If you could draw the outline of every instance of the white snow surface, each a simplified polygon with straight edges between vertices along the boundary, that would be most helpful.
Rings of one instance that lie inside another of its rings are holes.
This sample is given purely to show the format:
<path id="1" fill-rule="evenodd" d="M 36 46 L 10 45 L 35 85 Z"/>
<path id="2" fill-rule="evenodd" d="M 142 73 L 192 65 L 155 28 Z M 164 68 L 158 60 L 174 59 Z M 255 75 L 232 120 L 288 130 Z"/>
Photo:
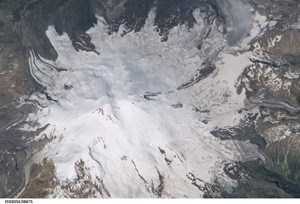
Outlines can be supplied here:
<path id="1" fill-rule="evenodd" d="M 156 197 L 151 191 L 151 182 L 155 188 L 160 184 L 158 170 L 164 178 L 164 188 L 161 194 L 165 197 L 200 197 L 203 193 L 185 176 L 190 172 L 205 182 L 211 182 L 213 178 L 218 177 L 223 186 L 227 186 L 228 192 L 235 183 L 222 171 L 224 162 L 245 160 L 243 149 L 251 149 L 247 156 L 249 160 L 259 157 L 258 148 L 249 142 L 222 141 L 212 136 L 209 132 L 217 128 L 237 125 L 246 115 L 237 113 L 244 105 L 245 93 L 238 95 L 235 86 L 238 77 L 250 63 L 251 52 L 238 53 L 228 48 L 218 54 L 215 71 L 205 79 L 186 89 L 178 90 L 176 89 L 193 78 L 204 61 L 204 54 L 196 48 L 197 37 L 204 25 L 199 9 L 194 12 L 196 22 L 192 30 L 180 25 L 171 31 L 167 42 L 161 42 L 153 24 L 155 16 L 155 9 L 150 12 L 145 27 L 139 32 L 132 32 L 122 37 L 118 34 L 107 35 L 107 25 L 102 17 L 98 17 L 98 23 L 87 32 L 91 37 L 96 49 L 100 54 L 75 50 L 67 34 L 58 35 L 52 25 L 45 32 L 59 56 L 55 61 L 39 58 L 31 51 L 29 62 L 31 73 L 35 80 L 46 88 L 45 92 L 57 102 L 47 100 L 32 94 L 31 99 L 39 100 L 42 105 L 37 115 L 30 115 L 29 120 L 39 122 L 41 127 L 50 124 L 43 133 L 35 139 L 39 139 L 45 134 L 53 139 L 41 153 L 54 161 L 57 177 L 60 181 L 73 180 L 76 176 L 74 164 L 82 159 L 90 169 L 93 179 L 100 177 L 112 197 Z M 143 97 L 147 93 L 161 93 L 149 100 Z M 210 40 L 216 48 L 224 39 Z M 182 103 L 182 108 L 173 108 L 172 105 Z M 65 69 L 65 71 L 58 71 L 51 66 Z M 218 33 L 217 29 L 213 27 L 212 33 Z M 165 157 L 172 162 L 168 166 Z M 65 85 L 73 88 L 64 90 Z M 165 151 L 165 155 L 160 152 L 159 148 Z M 196 112 L 195 107 L 204 112 Z M 203 120 L 209 121 L 206 125 Z M 219 47 L 224 46 L 222 42 Z"/>

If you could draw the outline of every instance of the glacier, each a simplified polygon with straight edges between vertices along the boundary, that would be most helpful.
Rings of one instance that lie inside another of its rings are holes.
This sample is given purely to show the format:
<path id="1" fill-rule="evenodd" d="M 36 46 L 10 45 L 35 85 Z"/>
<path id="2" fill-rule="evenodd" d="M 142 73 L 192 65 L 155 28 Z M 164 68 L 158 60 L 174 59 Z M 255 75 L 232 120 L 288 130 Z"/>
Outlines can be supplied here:
<path id="1" fill-rule="evenodd" d="M 241 36 L 231 30 L 228 37 L 219 31 L 216 25 L 212 25 L 210 33 L 199 50 L 196 46 L 205 29 L 204 14 L 197 8 L 193 14 L 196 21 L 191 29 L 184 25 L 178 25 L 170 31 L 168 41 L 162 42 L 154 26 L 155 8 L 150 11 L 144 27 L 138 32 L 130 32 L 123 36 L 124 27 L 120 25 L 119 32 L 108 35 L 108 25 L 101 16 L 97 16 L 98 23 L 87 31 L 97 52 L 75 51 L 68 34 L 58 35 L 53 25 L 45 32 L 59 57 L 54 61 L 45 59 L 33 50 L 30 53 L 29 65 L 31 74 L 35 81 L 45 88 L 44 92 L 30 95 L 30 101 L 38 101 L 39 107 L 38 114 L 29 114 L 27 121 L 46 128 L 35 140 L 45 137 L 51 138 L 51 142 L 31 158 L 31 162 L 38 161 L 45 157 L 54 161 L 57 179 L 62 183 L 50 197 L 68 197 L 70 193 L 60 186 L 69 185 L 79 176 L 75 169 L 77 163 L 83 161 L 93 182 L 101 181 L 106 193 L 97 195 L 117 198 L 130 197 L 202 197 L 207 191 L 207 184 L 217 181 L 228 193 L 237 183 L 224 174 L 223 169 L 226 162 L 235 161 L 248 161 L 264 159 L 257 146 L 247 141 L 221 140 L 211 135 L 211 131 L 219 128 L 236 125 L 247 116 L 246 112 L 238 112 L 244 108 L 245 93 L 237 94 L 236 87 L 238 77 L 251 63 L 252 51 L 247 51 L 250 41 L 260 34 L 267 22 L 264 18 L 247 6 L 243 7 L 238 5 L 247 23 L 239 22 L 237 26 L 243 27 Z M 205 75 L 200 71 L 214 66 L 212 73 Z M 34 127 L 23 127 L 21 131 L 33 131 Z M 247 113 L 258 111 L 254 108 Z M 200 75 L 200 80 L 194 80 Z M 30 163 L 26 166 L 28 171 Z"/>

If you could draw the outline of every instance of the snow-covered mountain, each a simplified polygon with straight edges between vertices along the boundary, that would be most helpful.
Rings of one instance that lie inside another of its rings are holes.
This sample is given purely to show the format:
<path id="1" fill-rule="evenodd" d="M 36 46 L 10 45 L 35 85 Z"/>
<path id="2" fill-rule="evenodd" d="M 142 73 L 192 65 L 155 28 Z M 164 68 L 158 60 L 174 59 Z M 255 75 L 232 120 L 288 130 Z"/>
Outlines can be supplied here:
<path id="1" fill-rule="evenodd" d="M 43 43 L 47 42 L 48 52 L 42 45 L 30 47 L 28 59 L 30 74 L 39 89 L 35 89 L 19 100 L 18 107 L 29 106 L 36 107 L 21 120 L 7 127 L 31 136 L 26 142 L 26 158 L 22 163 L 24 182 L 13 196 L 28 197 L 72 197 L 151 198 L 247 197 L 280 196 L 285 197 L 298 195 L 297 184 L 281 171 L 279 163 L 274 165 L 267 146 L 284 139 L 293 133 L 289 125 L 281 128 L 285 136 L 281 132 L 275 137 L 269 138 L 265 124 L 272 120 L 270 115 L 279 110 L 288 112 L 286 118 L 299 113 L 299 109 L 296 105 L 277 98 L 260 85 L 262 79 L 266 86 L 283 88 L 277 83 L 285 83 L 272 73 L 272 66 L 285 66 L 288 62 L 266 53 L 263 37 L 277 24 L 259 10 L 266 5 L 246 0 L 187 1 L 168 3 L 149 1 L 141 3 L 129 1 L 93 1 L 86 7 L 90 25 L 82 23 L 79 13 L 73 20 L 59 21 L 63 16 L 63 12 L 47 23 Z M 281 36 L 277 35 L 267 43 L 270 48 L 281 42 Z M 77 9 L 73 5 L 80 0 L 67 3 L 70 12 Z M 288 72 L 284 76 L 293 81 L 295 73 Z M 89 9 L 91 5 L 97 5 L 94 16 Z M 252 193 L 246 191 L 253 187 Z M 272 193 L 263 193 L 270 189 Z"/>
<path id="2" fill-rule="evenodd" d="M 46 89 L 44 94 L 33 94 L 29 100 L 38 100 L 41 105 L 38 114 L 28 117 L 28 121 L 35 122 L 48 127 L 40 133 L 40 137 L 45 136 L 53 140 L 38 154 L 53 160 L 55 166 L 57 179 L 63 183 L 55 189 L 53 196 L 70 196 L 71 189 L 82 187 L 74 184 L 79 175 L 75 168 L 79 162 L 83 162 L 86 173 L 91 175 L 91 182 L 97 183 L 99 178 L 104 191 L 100 194 L 104 196 L 121 197 L 197 197 L 212 193 L 205 187 L 215 180 L 228 192 L 237 184 L 221 171 L 229 161 L 245 161 L 263 159 L 256 146 L 248 142 L 224 141 L 214 138 L 210 132 L 216 129 L 239 123 L 247 114 L 238 112 L 244 105 L 245 94 L 237 94 L 235 87 L 238 77 L 246 67 L 251 65 L 251 52 L 240 54 L 237 50 L 245 50 L 250 39 L 256 37 L 266 23 L 260 15 L 250 10 L 250 6 L 244 2 L 236 1 L 228 5 L 237 10 L 236 16 L 242 21 L 231 25 L 234 29 L 224 36 L 212 22 L 209 28 L 210 35 L 202 42 L 201 49 L 196 48 L 200 39 L 207 29 L 205 23 L 206 14 L 197 9 L 193 11 L 194 23 L 191 29 L 182 24 L 170 29 L 167 42 L 162 42 L 154 24 L 156 15 L 155 8 L 151 9 L 144 25 L 139 32 L 130 32 L 122 36 L 127 27 L 121 25 L 117 33 L 108 34 L 108 25 L 102 17 L 98 17 L 97 24 L 86 32 L 95 46 L 95 52 L 76 51 L 66 33 L 59 36 L 52 25 L 45 33 L 59 56 L 55 61 L 50 61 L 31 51 L 29 62 L 31 73 L 35 80 Z M 64 191 L 63 185 L 71 186 Z"/>

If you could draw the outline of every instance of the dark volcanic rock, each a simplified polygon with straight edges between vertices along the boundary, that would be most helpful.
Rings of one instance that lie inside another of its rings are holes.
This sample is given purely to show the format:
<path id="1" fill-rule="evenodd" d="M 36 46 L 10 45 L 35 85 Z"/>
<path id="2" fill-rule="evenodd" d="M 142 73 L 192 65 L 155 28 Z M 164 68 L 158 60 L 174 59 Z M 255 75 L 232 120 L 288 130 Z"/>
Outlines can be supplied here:
<path id="1" fill-rule="evenodd" d="M 148 16 L 148 13 L 150 10 L 154 5 L 154 1 L 152 0 L 138 1 L 140 0 L 129 0 L 125 3 L 124 8 L 122 14 L 116 19 L 111 22 L 110 27 L 110 32 L 116 32 L 119 30 L 119 26 L 123 24 L 127 30 L 122 34 L 126 35 L 125 34 L 134 30 L 136 32 L 140 31 L 144 24 Z"/>
<path id="2" fill-rule="evenodd" d="M 54 25 L 56 30 L 60 36 L 63 32 L 67 32 L 70 36 L 74 33 L 83 33 L 86 31 L 95 24 L 97 23 L 97 20 L 92 9 L 90 1 L 82 0 L 70 0 L 62 11 L 55 19 L 55 21 Z"/>
<path id="3" fill-rule="evenodd" d="M 246 140 L 250 140 L 251 143 L 258 145 L 260 149 L 264 149 L 266 147 L 266 143 L 267 144 L 265 140 L 261 135 L 257 133 L 254 122 L 259 114 L 255 114 L 253 115 L 249 115 L 247 119 L 237 126 L 219 129 L 214 131 L 211 131 L 211 134 L 221 139 L 222 140 L 241 140 L 245 141 Z"/>
<path id="4" fill-rule="evenodd" d="M 15 23 L 18 27 L 18 31 L 21 38 L 23 38 L 23 44 L 25 47 L 29 46 L 35 50 L 44 57 L 52 60 L 56 59 L 57 55 L 56 51 L 55 51 L 46 35 L 45 31 L 48 29 L 48 26 L 53 25 L 53 22 L 58 12 L 60 12 L 66 4 L 67 1 L 62 0 L 58 0 L 48 1 L 43 0 L 41 1 L 23 1 L 16 10 L 13 11 Z"/>
<path id="5" fill-rule="evenodd" d="M 141 30 L 148 16 L 150 9 L 154 7 L 156 8 L 156 12 L 155 25 L 157 26 L 157 30 L 162 37 L 162 41 L 166 41 L 168 38 L 169 30 L 176 26 L 185 24 L 189 27 L 192 27 L 195 21 L 193 16 L 193 12 L 195 8 L 199 8 L 203 12 L 208 12 L 209 6 L 209 2 L 200 0 L 190 0 L 192 1 L 184 0 L 157 1 L 151 0 L 140 1 L 138 0 L 128 0 L 124 5 L 124 9 L 121 15 L 116 19 L 111 22 L 110 27 L 110 32 L 117 32 L 120 25 L 124 24 L 126 31 L 124 31 L 123 35 L 129 32 L 133 31 L 137 32 Z"/>
<path id="6" fill-rule="evenodd" d="M 190 87 L 198 83 L 202 80 L 208 77 L 216 68 L 213 64 L 207 62 L 202 64 L 203 68 L 198 70 L 197 71 L 194 78 L 190 79 L 190 81 L 184 84 L 177 88 L 177 90 L 185 89 Z"/>
<path id="7" fill-rule="evenodd" d="M 163 36 L 162 41 L 164 41 L 168 39 L 168 34 L 169 30 L 178 25 L 182 25 L 185 24 L 189 26 L 187 27 L 192 27 L 195 20 L 192 13 L 195 8 L 200 8 L 202 12 L 207 12 L 209 7 L 208 2 L 204 1 L 194 0 L 189 1 L 187 0 L 171 0 L 169 1 L 157 1 L 156 10 L 157 15 L 155 21 L 155 25 L 157 25 L 158 29 L 160 35 Z"/>
<path id="8" fill-rule="evenodd" d="M 96 24 L 97 22 L 92 6 L 91 1 L 81 0 L 70 0 L 66 6 L 56 17 L 54 21 L 54 25 L 56 30 L 61 36 L 63 32 L 69 33 L 68 34 L 73 43 L 74 48 L 77 50 L 93 51 L 96 47 L 91 43 L 90 38 L 85 32 Z"/>
<path id="9" fill-rule="evenodd" d="M 45 33 L 49 26 L 54 25 L 56 32 L 61 36 L 64 32 L 68 34 L 73 43 L 74 48 L 77 50 L 94 51 L 94 45 L 90 42 L 90 38 L 85 32 L 97 23 L 97 22 L 91 0 L 86 1 L 84 0 L 54 0 L 52 1 L 42 0 L 40 1 L 25 1 L 19 4 L 18 8 L 14 10 L 14 20 L 18 26 L 21 32 L 20 35 L 25 40 L 22 40 L 29 43 L 25 46 L 29 46 L 45 58 L 53 60 L 56 59 L 57 55 Z"/>

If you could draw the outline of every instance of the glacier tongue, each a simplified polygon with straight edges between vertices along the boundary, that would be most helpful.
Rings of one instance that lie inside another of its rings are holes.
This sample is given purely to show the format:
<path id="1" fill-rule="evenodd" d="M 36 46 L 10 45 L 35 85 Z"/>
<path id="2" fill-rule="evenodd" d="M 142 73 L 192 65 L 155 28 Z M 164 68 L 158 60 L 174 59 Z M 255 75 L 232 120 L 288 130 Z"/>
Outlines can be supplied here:
<path id="1" fill-rule="evenodd" d="M 201 51 L 197 47 L 197 40 L 205 26 L 199 9 L 194 11 L 195 23 L 193 28 L 189 29 L 185 26 L 178 26 L 172 29 L 167 42 L 162 42 L 153 25 L 156 11 L 152 9 L 146 23 L 140 32 L 131 32 L 121 37 L 122 29 L 116 34 L 108 35 L 105 20 L 98 16 L 98 23 L 87 32 L 91 37 L 92 42 L 100 54 L 75 50 L 67 34 L 60 36 L 56 33 L 54 27 L 49 27 L 46 34 L 58 54 L 56 61 L 47 60 L 32 51 L 29 60 L 31 73 L 35 80 L 44 87 L 49 100 L 39 99 L 37 95 L 30 96 L 44 105 L 36 116 L 31 116 L 30 120 L 36 120 L 42 126 L 49 125 L 43 133 L 54 140 L 40 153 L 54 161 L 57 177 L 61 181 L 71 181 L 76 178 L 75 164 L 82 160 L 88 168 L 92 178 L 96 182 L 99 177 L 111 197 L 154 197 L 158 196 L 169 197 L 199 197 L 205 193 L 205 186 L 216 178 L 228 190 L 236 183 L 225 175 L 222 169 L 226 161 L 242 161 L 247 147 L 252 153 L 246 157 L 249 160 L 261 157 L 256 146 L 248 142 L 222 141 L 209 134 L 213 129 L 236 124 L 246 116 L 237 112 L 244 107 L 244 94 L 237 95 L 235 88 L 237 78 L 245 68 L 251 64 L 249 58 L 252 54 L 248 52 L 241 54 L 235 52 L 226 45 L 226 41 L 214 26 Z M 207 61 L 206 56 L 218 56 L 214 59 L 216 69 L 210 74 L 185 89 L 177 88 L 197 77 Z M 61 188 L 55 196 L 66 196 Z M 251 27 L 258 28 L 254 23 Z"/>

